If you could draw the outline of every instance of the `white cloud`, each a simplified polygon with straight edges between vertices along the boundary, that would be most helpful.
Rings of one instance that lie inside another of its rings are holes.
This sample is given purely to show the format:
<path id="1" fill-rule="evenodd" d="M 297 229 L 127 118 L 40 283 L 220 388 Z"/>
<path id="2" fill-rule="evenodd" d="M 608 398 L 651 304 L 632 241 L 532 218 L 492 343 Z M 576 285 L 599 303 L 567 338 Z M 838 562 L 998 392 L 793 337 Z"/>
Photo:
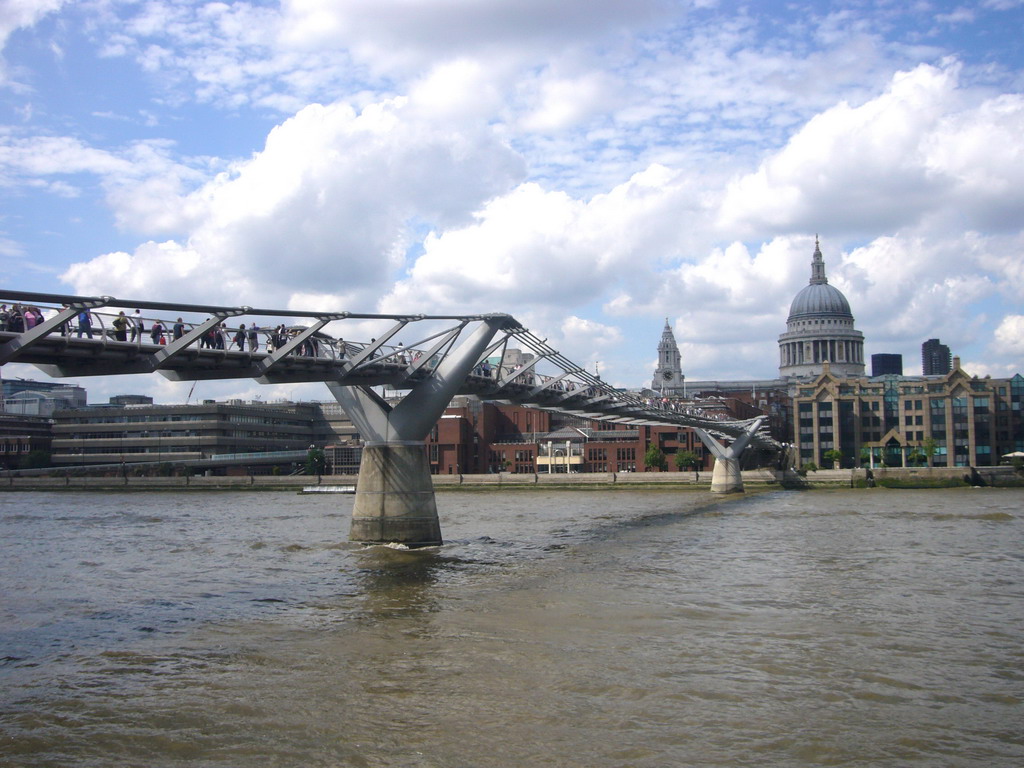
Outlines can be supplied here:
<path id="1" fill-rule="evenodd" d="M 983 0 L 982 5 L 983 7 L 999 11 L 1003 11 L 1010 10 L 1024 6 L 1024 0 Z"/>
<path id="2" fill-rule="evenodd" d="M 850 253 L 843 261 L 838 273 L 845 277 L 848 297 L 860 327 L 875 351 L 893 351 L 882 347 L 896 339 L 939 336 L 959 345 L 965 345 L 980 333 L 980 318 L 974 313 L 973 304 L 990 298 L 995 292 L 994 283 L 978 268 L 979 259 L 993 244 L 970 234 L 960 238 L 932 237 L 921 235 L 881 237 Z"/>
<path id="3" fill-rule="evenodd" d="M 957 86 L 957 66 L 940 69 L 923 65 L 910 72 L 896 74 L 887 92 L 857 108 L 842 103 L 814 118 L 795 135 L 783 150 L 766 159 L 755 173 L 745 175 L 731 183 L 721 209 L 720 223 L 744 233 L 768 230 L 819 229 L 835 232 L 880 231 L 916 225 L 926 216 L 967 228 L 1017 227 L 1024 198 L 1024 153 L 1017 138 L 1024 132 L 1024 100 L 1018 95 L 1005 95 L 968 105 L 970 94 Z"/>
<path id="4" fill-rule="evenodd" d="M 134 175 L 131 163 L 114 153 L 89 147 L 79 140 L 68 137 L 44 137 L 20 138 L 7 135 L 0 144 L 0 166 L 9 180 L 13 182 L 13 175 L 21 178 L 86 173 L 101 176 Z"/>
<path id="5" fill-rule="evenodd" d="M 571 314 L 562 321 L 560 329 L 560 343 L 575 351 L 590 350 L 591 359 L 601 359 L 601 355 L 607 355 L 608 351 L 624 342 L 623 334 L 618 328 Z"/>
<path id="6" fill-rule="evenodd" d="M 970 245 L 978 266 L 991 276 L 1001 296 L 1009 303 L 1020 303 L 1024 292 L 1024 259 L 1020 258 L 1024 250 L 1024 231 L 1019 230 L 1003 235 L 985 236 L 975 232 L 970 232 L 965 235 L 965 241 Z M 975 247 L 978 242 L 983 242 L 985 247 Z"/>
<path id="7" fill-rule="evenodd" d="M 90 146 L 76 138 L 60 136 L 13 136 L 0 136 L 0 186 L 30 188 L 45 187 L 51 194 L 74 199 L 94 185 L 94 179 L 99 179 L 117 224 L 123 228 L 154 234 L 174 234 L 191 225 L 184 195 L 208 177 L 209 158 L 191 158 L 182 163 L 173 159 L 173 144 L 165 140 L 137 141 L 123 148 L 105 149 Z"/>
<path id="8" fill-rule="evenodd" d="M 764 161 L 756 173 L 745 175 L 730 185 L 721 209 L 721 225 L 747 233 L 763 229 L 778 230 L 821 227 L 843 231 L 890 228 L 916 222 L 951 185 L 951 179 L 929 160 L 922 141 L 949 115 L 956 112 L 955 67 L 940 70 L 924 65 L 911 72 L 896 74 L 887 92 L 857 108 L 842 103 L 811 119 L 781 151 Z"/>
<path id="9" fill-rule="evenodd" d="M 535 98 L 535 107 L 521 118 L 519 127 L 526 132 L 551 132 L 573 127 L 594 116 L 606 113 L 619 99 L 620 84 L 606 74 L 590 71 L 575 77 L 549 77 L 539 81 L 539 92 Z"/>
<path id="10" fill-rule="evenodd" d="M 1014 357 L 1017 361 L 1017 366 L 1024 365 L 1024 315 L 1016 314 L 1004 316 L 995 330 L 994 335 L 995 354 L 1000 358 Z"/>
<path id="11" fill-rule="evenodd" d="M 4 50 L 8 39 L 13 32 L 19 29 L 30 27 L 45 16 L 58 10 L 63 6 L 66 0 L 5 0 L 0 6 L 0 53 Z M 0 56 L 0 86 L 8 86 L 13 85 L 8 79 L 7 65 L 5 60 Z"/>
<path id="12" fill-rule="evenodd" d="M 418 80 L 434 69 L 443 69 L 460 60 L 483 64 L 490 79 L 508 79 L 513 70 L 545 63 L 555 51 L 564 56 L 578 48 L 621 36 L 628 30 L 643 29 L 668 16 L 669 8 L 660 0 L 638 0 L 627 5 L 615 0 L 497 0 L 487 3 L 428 0 L 412 3 L 401 0 L 286 0 L 277 7 L 250 2 L 220 3 L 185 3 L 151 0 L 144 4 L 99 6 L 106 12 L 89 20 L 96 26 L 94 37 L 105 56 L 129 56 L 159 80 L 166 99 L 174 101 L 196 100 L 234 109 L 249 104 L 295 112 L 310 101 L 335 99 L 342 95 L 363 104 L 360 93 L 373 88 L 377 98 L 392 93 L 394 83 Z"/>
<path id="13" fill-rule="evenodd" d="M 621 293 L 609 303 L 607 310 L 615 314 L 679 315 L 680 327 L 699 328 L 715 342 L 749 334 L 752 325 L 760 324 L 766 316 L 776 316 L 795 291 L 792 286 L 809 273 L 810 253 L 814 250 L 810 238 L 805 237 L 777 238 L 765 244 L 753 255 L 743 243 L 733 243 L 724 248 L 714 248 L 692 261 L 683 262 L 670 271 L 661 274 L 657 289 L 646 296 Z M 722 322 L 732 314 L 732 322 Z"/>
<path id="14" fill-rule="evenodd" d="M 544 0 L 491 0 L 487 3 L 432 0 L 410 3 L 399 0 L 354 0 L 341 4 L 327 0 L 287 0 L 283 4 L 282 42 L 295 48 L 314 49 L 342 46 L 351 48 L 362 59 L 387 68 L 422 68 L 440 60 L 472 54 L 492 56 L 548 51 L 552 45 L 564 46 L 618 32 L 625 27 L 638 28 L 665 17 L 665 6 L 656 0 L 636 0 L 626 5 L 616 0 L 563 0 L 555 4 Z"/>
<path id="15" fill-rule="evenodd" d="M 24 248 L 17 242 L 5 237 L 0 234 L 0 255 L 11 258 L 16 257 L 21 257 L 25 255 Z"/>
<path id="16" fill-rule="evenodd" d="M 199 296 L 205 293 L 203 284 L 216 276 L 209 268 L 204 275 L 202 258 L 198 252 L 170 240 L 162 243 L 146 242 L 137 247 L 132 254 L 124 252 L 113 252 L 101 255 L 87 262 L 72 264 L 62 276 L 62 280 L 72 285 L 76 293 L 87 295 L 118 295 L 130 297 Z M 223 301 L 227 304 L 242 303 L 235 301 Z"/>
<path id="17" fill-rule="evenodd" d="M 1006 94 L 985 101 L 975 108 L 957 111 L 945 116 L 922 136 L 921 143 L 924 154 L 924 165 L 934 177 L 948 181 L 952 188 L 948 198 L 940 201 L 944 210 L 958 213 L 957 219 L 970 227 L 999 230 L 1018 229 L 1021 223 L 1020 211 L 1024 209 L 1024 148 L 1019 139 L 1024 133 L 1024 95 Z"/>
<path id="18" fill-rule="evenodd" d="M 976 12 L 972 9 L 962 6 L 952 9 L 949 13 L 939 13 L 935 15 L 935 21 L 941 24 L 953 26 L 957 26 L 974 22 L 976 18 Z"/>
<path id="19" fill-rule="evenodd" d="M 467 119 L 487 119 L 501 109 L 502 95 L 491 80 L 487 71 L 478 61 L 467 59 L 457 59 L 435 67 L 411 85 L 409 98 L 417 107 L 434 115 L 439 120 L 444 119 L 462 122 Z"/>
<path id="20" fill-rule="evenodd" d="M 624 283 L 643 274 L 673 253 L 680 241 L 677 216 L 698 205 L 687 197 L 684 179 L 661 167 L 651 167 L 610 191 L 585 203 L 561 192 L 549 192 L 534 184 L 524 184 L 508 194 L 490 201 L 477 215 L 477 223 L 427 236 L 423 252 L 410 271 L 409 278 L 398 283 L 384 305 L 399 306 L 415 298 L 432 306 L 477 308 L 516 305 L 524 307 L 551 305 L 567 308 L 601 298 L 609 281 Z"/>
<path id="21" fill-rule="evenodd" d="M 270 132 L 264 150 L 186 196 L 177 197 L 172 184 L 158 178 L 149 186 L 135 185 L 136 201 L 121 208 L 122 217 L 141 217 L 151 228 L 189 230 L 188 242 L 178 250 L 199 255 L 183 279 L 192 293 L 200 292 L 209 301 L 230 303 L 238 294 L 250 297 L 247 301 L 272 300 L 316 286 L 365 308 L 386 291 L 413 241 L 410 228 L 421 220 L 447 225 L 460 223 L 484 200 L 507 187 L 522 173 L 520 160 L 482 124 L 446 125 L 402 98 L 374 105 L 358 113 L 345 105 L 309 106 Z M 76 288 L 102 280 L 120 291 L 141 281 L 157 286 L 164 297 L 181 286 L 174 282 L 162 282 L 148 245 L 131 256 L 132 266 L 126 271 L 111 270 L 107 256 L 73 266 L 65 276 Z"/>

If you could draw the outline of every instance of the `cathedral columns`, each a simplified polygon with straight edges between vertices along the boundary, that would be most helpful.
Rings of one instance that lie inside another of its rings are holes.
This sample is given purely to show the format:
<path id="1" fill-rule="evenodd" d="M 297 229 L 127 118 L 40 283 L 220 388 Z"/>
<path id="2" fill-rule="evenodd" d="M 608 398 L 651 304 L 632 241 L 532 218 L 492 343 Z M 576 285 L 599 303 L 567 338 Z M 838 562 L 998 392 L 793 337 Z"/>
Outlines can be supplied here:
<path id="1" fill-rule="evenodd" d="M 781 352 L 779 373 L 781 378 L 800 378 L 816 374 L 825 361 L 829 361 L 835 374 L 846 376 L 859 376 L 864 374 L 863 334 L 856 330 L 847 299 L 839 290 L 829 285 L 819 244 L 816 238 L 811 265 L 811 275 L 808 284 L 794 297 L 787 320 L 787 330 L 778 338 Z"/>

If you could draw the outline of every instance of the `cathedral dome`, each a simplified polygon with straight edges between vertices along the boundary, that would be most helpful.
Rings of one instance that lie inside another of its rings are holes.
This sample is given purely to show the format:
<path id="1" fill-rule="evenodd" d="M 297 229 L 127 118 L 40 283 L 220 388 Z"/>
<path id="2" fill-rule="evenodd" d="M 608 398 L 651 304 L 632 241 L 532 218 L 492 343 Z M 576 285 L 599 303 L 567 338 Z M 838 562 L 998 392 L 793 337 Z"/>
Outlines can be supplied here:
<path id="1" fill-rule="evenodd" d="M 841 291 L 828 284 L 823 257 L 816 237 L 809 284 L 798 292 L 791 303 L 786 332 L 779 336 L 780 358 L 780 376 L 784 378 L 801 378 L 819 375 L 824 369 L 824 364 L 829 363 L 831 372 L 838 376 L 862 376 L 864 372 L 863 355 L 863 334 L 854 327 L 854 321 L 849 302 Z"/>
<path id="2" fill-rule="evenodd" d="M 794 320 L 809 316 L 820 316 L 824 315 L 852 319 L 852 313 L 848 301 L 841 291 L 827 283 L 813 283 L 804 287 L 795 297 L 790 307 L 789 320 Z"/>

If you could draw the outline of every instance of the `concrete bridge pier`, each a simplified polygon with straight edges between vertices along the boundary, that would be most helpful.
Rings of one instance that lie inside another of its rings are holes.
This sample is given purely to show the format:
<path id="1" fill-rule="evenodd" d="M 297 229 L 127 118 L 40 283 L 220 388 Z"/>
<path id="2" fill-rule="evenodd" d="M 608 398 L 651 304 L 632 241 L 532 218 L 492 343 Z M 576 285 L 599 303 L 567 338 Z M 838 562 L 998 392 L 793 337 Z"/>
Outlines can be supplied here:
<path id="1" fill-rule="evenodd" d="M 417 383 L 401 401 L 393 407 L 369 388 L 328 382 L 328 387 L 349 416 L 364 440 L 349 539 L 366 543 L 398 543 L 412 548 L 441 545 L 442 538 L 425 442 L 426 437 L 482 355 L 493 337 L 507 323 L 508 315 L 485 316 L 480 325 L 467 340 L 444 358 L 429 377 Z"/>
<path id="2" fill-rule="evenodd" d="M 712 453 L 716 457 L 712 475 L 711 492 L 716 493 L 744 493 L 740 464 L 740 456 L 760 427 L 763 419 L 759 418 L 752 422 L 745 433 L 737 437 L 727 448 L 704 430 L 699 428 L 695 430 L 703 443 Z"/>

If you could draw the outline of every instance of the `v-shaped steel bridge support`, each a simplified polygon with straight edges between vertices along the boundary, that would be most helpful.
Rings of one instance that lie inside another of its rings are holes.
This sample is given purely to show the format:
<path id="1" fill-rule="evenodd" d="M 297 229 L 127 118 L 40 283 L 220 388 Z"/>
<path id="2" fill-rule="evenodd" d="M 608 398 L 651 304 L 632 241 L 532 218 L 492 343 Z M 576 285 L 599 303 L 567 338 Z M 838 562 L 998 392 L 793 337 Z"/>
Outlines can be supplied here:
<path id="1" fill-rule="evenodd" d="M 443 359 L 428 378 L 419 381 L 397 405 L 392 406 L 367 387 L 345 385 L 339 382 L 327 382 L 328 388 L 352 420 L 364 439 L 350 538 L 365 542 L 398 542 L 411 547 L 439 545 L 442 541 L 425 441 L 429 433 L 482 355 L 495 334 L 506 324 L 506 317 L 484 318 L 467 340 Z"/>

